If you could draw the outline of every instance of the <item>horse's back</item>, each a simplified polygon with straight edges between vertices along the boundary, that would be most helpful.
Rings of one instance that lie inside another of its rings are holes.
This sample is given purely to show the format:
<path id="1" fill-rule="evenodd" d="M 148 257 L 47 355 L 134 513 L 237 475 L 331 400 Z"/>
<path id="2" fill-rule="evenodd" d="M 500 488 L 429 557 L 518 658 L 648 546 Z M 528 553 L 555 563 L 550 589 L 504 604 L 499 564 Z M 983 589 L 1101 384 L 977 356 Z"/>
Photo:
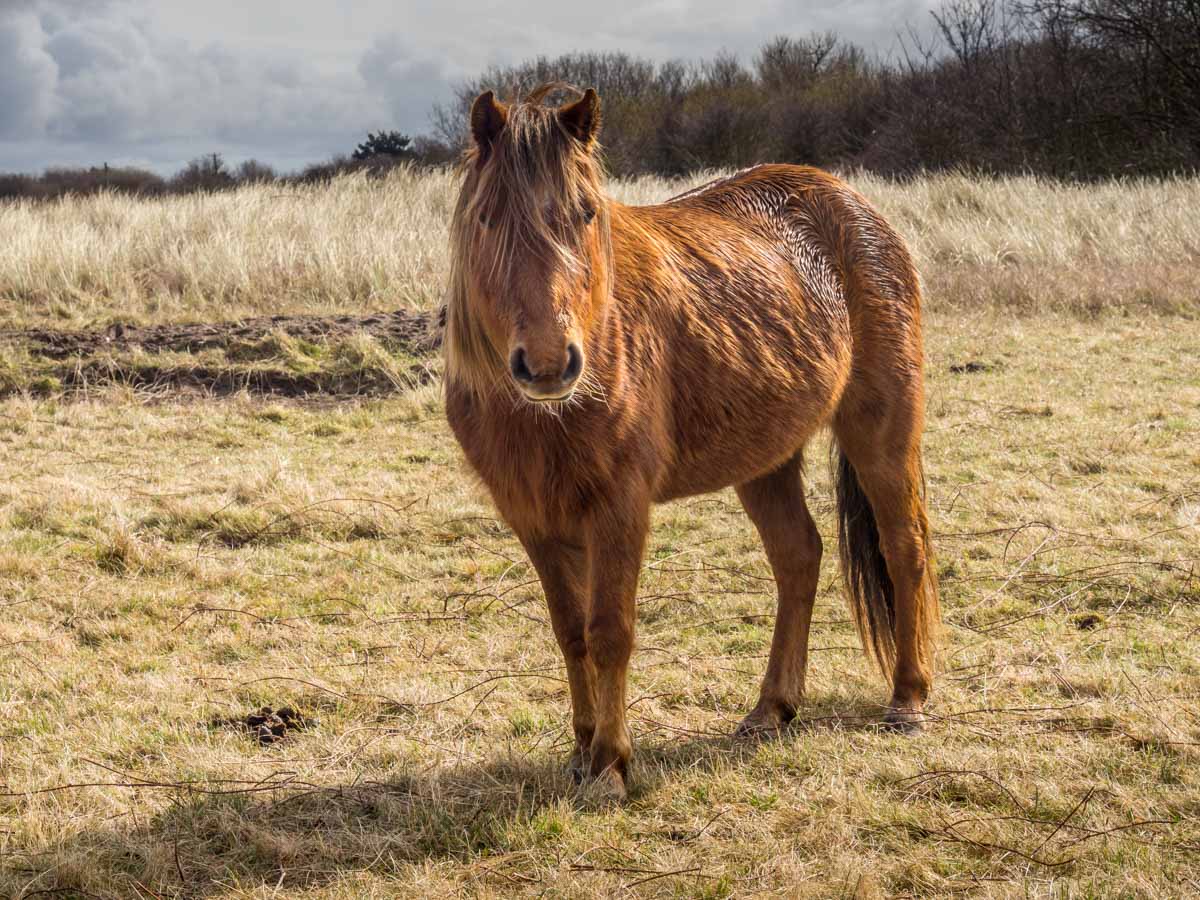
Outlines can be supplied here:
<path id="1" fill-rule="evenodd" d="M 902 345 L 909 353 L 920 344 L 920 284 L 911 255 L 903 240 L 869 201 L 836 175 L 812 167 L 780 164 L 760 165 L 711 182 L 647 210 L 650 215 L 713 216 L 726 228 L 760 236 L 784 255 L 801 282 L 801 301 L 796 310 L 809 327 L 821 326 L 812 316 L 836 326 L 838 318 L 845 320 L 858 345 L 859 366 L 875 355 L 881 344 Z M 835 341 L 840 330 L 835 327 L 826 334 Z"/>
<path id="2" fill-rule="evenodd" d="M 659 382 L 648 394 L 666 398 L 672 463 L 659 488 L 659 499 L 704 492 L 753 478 L 787 461 L 833 414 L 851 369 L 851 341 L 845 279 L 820 225 L 796 206 L 808 186 L 837 188 L 835 178 L 798 167 L 762 167 L 724 179 L 658 206 L 626 208 L 614 219 L 615 295 L 657 359 L 653 369 Z"/>

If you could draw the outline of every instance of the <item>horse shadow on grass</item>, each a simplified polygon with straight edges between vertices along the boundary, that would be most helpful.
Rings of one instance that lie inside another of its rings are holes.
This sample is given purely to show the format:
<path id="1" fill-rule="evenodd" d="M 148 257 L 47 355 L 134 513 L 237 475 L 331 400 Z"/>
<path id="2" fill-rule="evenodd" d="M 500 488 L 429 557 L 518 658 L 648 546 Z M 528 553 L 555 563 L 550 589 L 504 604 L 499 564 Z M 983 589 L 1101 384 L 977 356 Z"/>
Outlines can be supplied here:
<path id="1" fill-rule="evenodd" d="M 332 785 L 309 785 L 288 779 L 242 788 L 202 792 L 185 786 L 171 787 L 171 805 L 134 830 L 116 827 L 86 831 L 42 854 L 7 861 L 17 865 L 0 882 L 13 895 L 203 897 L 227 891 L 265 886 L 292 891 L 319 887 L 357 871 L 395 877 L 412 863 L 457 861 L 464 865 L 542 847 L 551 857 L 565 818 L 577 813 L 603 815 L 610 804 L 575 782 L 566 771 L 566 751 L 538 751 L 533 756 L 513 756 L 392 777 L 384 781 L 356 781 Z M 670 736 L 650 722 L 638 741 L 628 804 L 632 812 L 656 805 L 656 796 L 674 780 L 700 772 L 709 775 L 750 764 L 764 744 L 782 746 L 814 731 L 878 729 L 879 707 L 838 707 L 810 704 L 782 735 L 740 740 L 726 734 Z"/>

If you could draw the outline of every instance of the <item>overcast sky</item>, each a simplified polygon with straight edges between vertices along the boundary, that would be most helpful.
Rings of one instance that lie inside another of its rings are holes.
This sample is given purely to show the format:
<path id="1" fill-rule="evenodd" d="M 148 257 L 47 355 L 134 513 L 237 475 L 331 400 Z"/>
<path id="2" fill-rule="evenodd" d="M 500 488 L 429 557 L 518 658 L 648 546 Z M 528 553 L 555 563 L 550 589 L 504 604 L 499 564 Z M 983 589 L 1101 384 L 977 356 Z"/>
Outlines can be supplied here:
<path id="1" fill-rule="evenodd" d="M 703 58 L 725 49 L 748 61 L 769 36 L 831 30 L 880 53 L 896 51 L 896 36 L 909 22 L 925 31 L 935 0 L 652 0 L 640 3 L 611 0 L 508 0 L 498 3 L 439 0 L 418 3 L 401 0 L 201 0 L 0 0 L 0 171 L 39 171 L 48 165 L 133 164 L 169 173 L 200 153 L 218 151 L 235 163 L 252 156 L 287 171 L 350 150 L 368 129 L 396 128 L 414 135 L 429 130 L 429 107 L 448 98 L 452 85 L 489 65 L 578 50 L 621 50 L 658 60 Z"/>

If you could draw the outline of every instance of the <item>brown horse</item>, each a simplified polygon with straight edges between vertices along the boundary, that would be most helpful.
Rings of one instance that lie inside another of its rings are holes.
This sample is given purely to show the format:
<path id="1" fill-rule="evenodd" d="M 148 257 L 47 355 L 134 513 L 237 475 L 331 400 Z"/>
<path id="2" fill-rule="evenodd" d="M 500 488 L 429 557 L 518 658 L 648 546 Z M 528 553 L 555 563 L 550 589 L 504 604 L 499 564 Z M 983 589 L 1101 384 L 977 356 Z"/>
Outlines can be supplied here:
<path id="1" fill-rule="evenodd" d="M 778 585 L 778 615 L 759 702 L 739 727 L 740 734 L 776 730 L 793 718 L 803 695 L 808 637 L 823 544 L 803 499 L 802 449 L 820 427 L 831 425 L 838 448 L 837 483 L 841 554 L 850 600 L 862 638 L 894 685 L 885 721 L 904 730 L 918 730 L 930 682 L 938 606 L 925 507 L 920 446 L 923 410 L 919 281 L 904 243 L 859 194 L 833 176 L 811 168 L 767 164 L 712 183 L 660 205 L 630 208 L 604 196 L 598 155 L 599 99 L 590 88 L 568 106 L 552 107 L 546 99 L 563 85 L 547 85 L 509 105 L 484 92 L 469 116 L 473 138 L 452 223 L 453 262 L 445 333 L 447 416 L 466 456 L 524 546 L 541 580 L 569 678 L 576 746 L 571 767 L 623 797 L 632 745 L 625 718 L 627 669 L 634 643 L 635 595 L 653 503 L 733 486 L 760 534 Z"/>

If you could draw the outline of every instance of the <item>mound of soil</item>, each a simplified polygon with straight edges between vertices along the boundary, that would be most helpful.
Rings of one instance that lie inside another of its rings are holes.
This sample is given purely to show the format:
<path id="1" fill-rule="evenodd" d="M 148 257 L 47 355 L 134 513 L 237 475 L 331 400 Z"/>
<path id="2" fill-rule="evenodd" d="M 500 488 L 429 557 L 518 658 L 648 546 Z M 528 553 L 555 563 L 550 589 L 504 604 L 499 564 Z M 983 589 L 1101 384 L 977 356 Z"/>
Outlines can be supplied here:
<path id="1" fill-rule="evenodd" d="M 949 370 L 952 374 L 970 374 L 983 373 L 996 371 L 1001 367 L 996 364 L 975 360 L 971 360 L 964 363 L 950 365 Z"/>
<path id="2" fill-rule="evenodd" d="M 315 724 L 314 720 L 307 719 L 291 707 L 283 707 L 276 710 L 266 706 L 241 717 L 215 719 L 211 724 L 215 727 L 229 727 L 246 730 L 260 745 L 269 745 L 283 740 L 292 732 L 310 727 Z"/>
<path id="3" fill-rule="evenodd" d="M 432 353 L 440 344 L 440 330 L 437 326 L 438 315 L 402 309 L 361 316 L 317 316 L 305 315 L 259 317 L 236 321 L 188 324 L 170 324 L 143 327 L 117 324 L 103 330 L 82 330 L 72 331 L 38 328 L 0 331 L 0 342 L 26 346 L 33 354 L 56 359 L 92 355 L 100 351 L 141 349 L 147 352 L 192 352 L 213 348 L 224 349 L 232 345 L 262 340 L 272 333 L 281 332 L 303 340 L 322 341 L 359 332 L 370 334 L 389 347 L 418 355 Z"/>

